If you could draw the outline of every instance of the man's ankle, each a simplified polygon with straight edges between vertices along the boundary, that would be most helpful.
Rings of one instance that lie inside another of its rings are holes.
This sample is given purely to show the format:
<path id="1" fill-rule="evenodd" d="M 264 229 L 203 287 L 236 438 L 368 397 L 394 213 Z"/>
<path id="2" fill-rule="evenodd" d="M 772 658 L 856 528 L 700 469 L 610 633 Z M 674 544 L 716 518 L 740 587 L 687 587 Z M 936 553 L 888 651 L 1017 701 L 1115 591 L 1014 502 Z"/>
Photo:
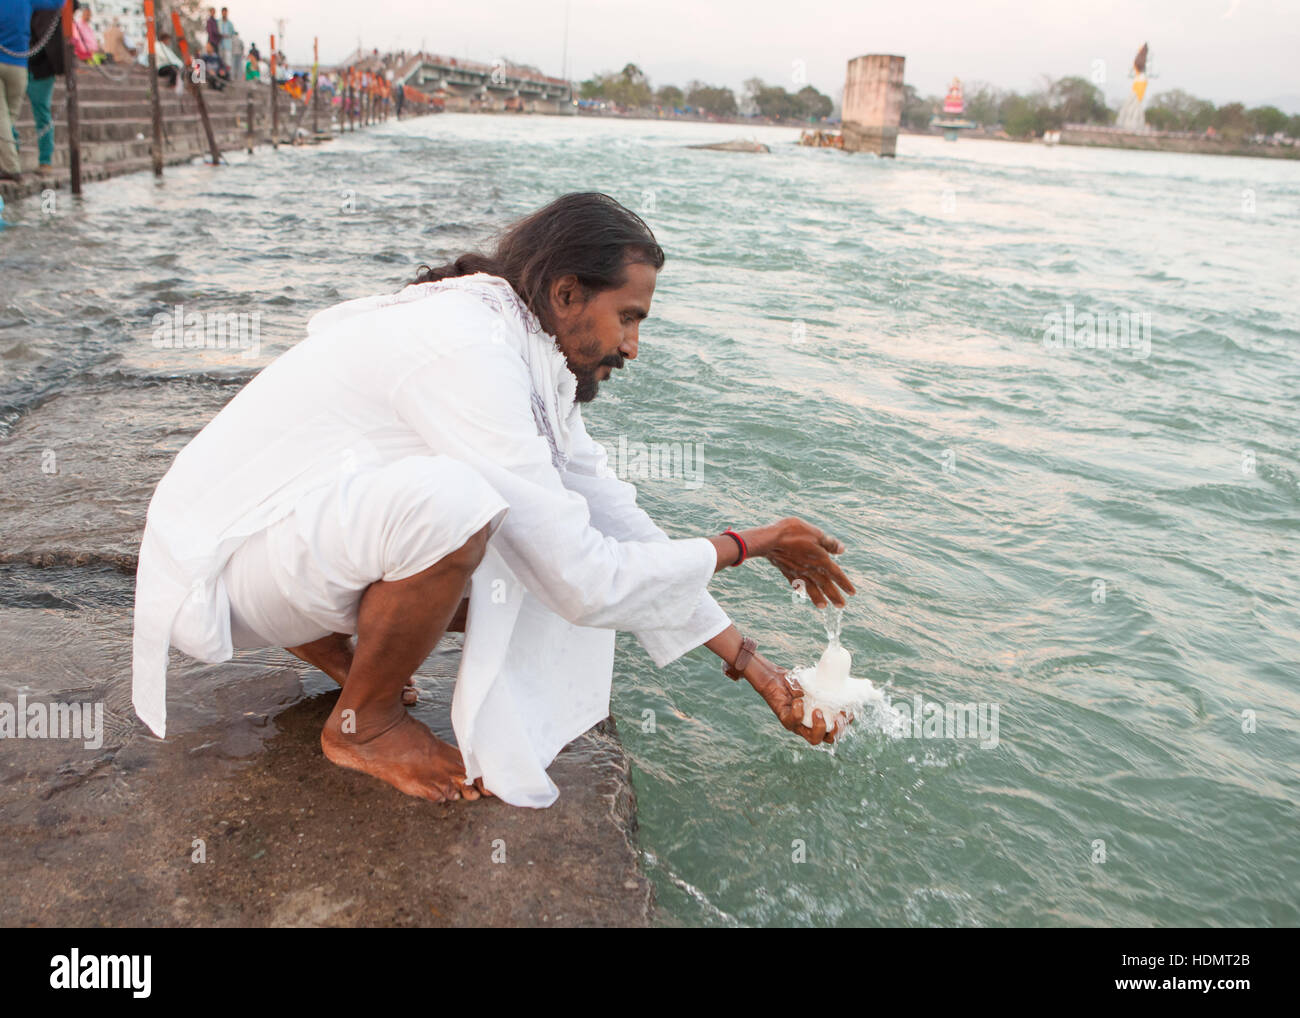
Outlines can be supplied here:
<path id="1" fill-rule="evenodd" d="M 325 726 L 324 735 L 356 744 L 369 742 L 395 727 L 409 717 L 399 692 L 396 697 L 379 700 L 345 702 L 341 697 Z"/>

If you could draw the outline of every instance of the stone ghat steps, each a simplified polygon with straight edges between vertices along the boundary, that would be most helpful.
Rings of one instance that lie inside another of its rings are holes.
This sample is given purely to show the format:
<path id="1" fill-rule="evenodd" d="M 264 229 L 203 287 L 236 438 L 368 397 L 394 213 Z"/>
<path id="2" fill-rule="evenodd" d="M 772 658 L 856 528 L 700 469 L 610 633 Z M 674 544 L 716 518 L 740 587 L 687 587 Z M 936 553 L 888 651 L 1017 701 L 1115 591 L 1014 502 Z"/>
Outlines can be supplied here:
<path id="1" fill-rule="evenodd" d="M 81 150 L 83 174 L 88 167 L 100 163 L 141 162 L 143 168 L 152 168 L 151 127 L 147 122 L 137 122 L 129 137 L 88 141 L 84 124 Z M 164 132 L 164 161 L 171 164 L 197 155 L 209 156 L 209 145 L 200 123 L 195 119 L 182 123 L 172 122 Z M 249 137 L 242 119 L 225 118 L 230 122 L 224 125 L 214 120 L 213 127 L 219 150 L 223 153 L 247 150 Z M 56 130 L 56 145 L 51 165 L 60 171 L 65 171 L 69 163 L 68 147 L 60 125 Z M 20 160 L 24 174 L 31 174 L 36 168 L 38 157 L 35 143 L 25 143 L 20 150 Z M 252 140 L 255 145 L 270 144 L 268 125 L 259 121 Z M 61 172 L 58 179 L 66 181 L 66 171 Z M 9 191 L 3 191 L 4 197 L 9 198 Z"/>
<path id="2" fill-rule="evenodd" d="M 140 159 L 151 167 L 152 124 L 151 119 L 138 117 L 83 121 L 80 128 L 82 166 Z M 164 119 L 164 158 L 170 160 L 174 157 L 208 153 L 208 144 L 197 110 L 191 108 L 181 115 Z M 248 141 L 247 116 L 242 112 L 210 112 L 212 128 L 220 151 L 246 148 Z M 19 123 L 20 139 L 20 161 L 25 174 L 35 169 L 38 158 L 34 125 Z M 66 168 L 69 161 L 68 131 L 65 123 L 54 124 L 55 146 L 52 164 L 57 168 Z M 269 118 L 254 118 L 254 143 L 261 144 L 268 142 Z M 282 122 L 282 132 L 288 130 Z"/>
<path id="3" fill-rule="evenodd" d="M 82 159 L 83 179 L 101 179 L 88 177 L 88 168 L 104 164 L 111 165 L 121 172 L 120 167 L 128 164 L 135 169 L 149 169 L 153 166 L 150 143 L 145 141 L 102 144 L 89 149 L 83 146 Z M 164 148 L 164 162 L 169 164 L 187 160 L 200 155 L 208 157 L 209 151 L 205 136 L 170 138 Z M 57 178 L 64 186 L 67 182 L 68 156 L 66 150 L 56 150 L 51 164 L 58 171 Z M 23 152 L 21 160 L 24 173 L 32 175 L 30 179 L 37 179 L 33 173 L 37 161 L 36 154 Z M 218 135 L 218 148 L 224 153 L 235 150 L 236 146 L 232 144 L 222 145 L 222 139 Z M 258 139 L 258 143 L 264 143 L 266 139 Z"/>
<path id="4" fill-rule="evenodd" d="M 83 152 L 89 144 L 105 142 L 129 142 L 139 140 L 148 141 L 152 136 L 152 121 L 136 117 L 123 117 L 108 119 L 86 120 L 80 124 L 80 136 Z M 246 130 L 245 114 L 230 112 L 220 114 L 210 113 L 210 122 L 218 136 Z M 175 133 L 188 131 L 192 123 L 201 126 L 197 113 L 191 110 L 182 115 L 164 119 L 164 142 Z M 54 123 L 55 148 L 67 146 L 69 133 L 66 124 Z M 35 132 L 34 124 L 19 124 L 23 148 L 28 147 L 27 134 L 30 133 L 34 144 Z M 259 117 L 256 121 L 258 126 L 266 126 Z"/>
<path id="5" fill-rule="evenodd" d="M 133 73 L 121 82 L 103 81 L 82 70 L 78 77 L 78 107 L 83 126 L 98 120 L 138 119 L 150 124 L 152 115 L 147 72 Z M 270 119 L 270 89 L 259 82 L 235 82 L 218 91 L 204 85 L 201 90 L 210 115 L 246 115 L 249 99 L 253 101 L 255 120 Z M 173 118 L 198 118 L 197 106 L 188 83 L 180 92 L 161 81 L 160 86 L 160 104 L 164 123 Z M 66 95 L 63 77 L 56 80 L 52 101 L 52 111 L 56 124 L 66 121 Z M 279 115 L 282 123 L 287 119 L 296 119 L 303 109 L 301 102 L 281 93 L 278 98 Z M 20 129 L 33 126 L 30 103 L 23 101 L 18 120 Z M 329 116 L 331 105 L 322 98 L 319 115 L 323 121 Z"/>
<path id="6" fill-rule="evenodd" d="M 83 165 L 96 162 L 112 162 L 149 157 L 152 134 L 152 116 L 145 79 L 138 83 L 145 93 L 126 103 L 117 96 L 107 99 L 92 91 L 96 98 L 85 99 L 79 88 L 80 133 Z M 268 143 L 271 121 L 268 89 L 254 88 L 221 91 L 204 90 L 205 103 L 220 150 L 246 147 L 248 138 L 248 98 L 253 97 L 254 143 Z M 170 157 L 175 151 L 207 153 L 207 145 L 197 105 L 189 91 L 179 97 L 169 90 L 161 104 L 165 153 Z M 69 132 L 66 123 L 66 100 L 60 86 L 53 99 L 55 150 L 53 166 L 67 167 Z M 36 131 L 29 104 L 25 104 L 17 124 L 20 138 L 20 160 L 25 173 L 35 169 L 37 161 Z M 304 114 L 302 104 L 286 102 L 279 111 L 281 137 L 288 139 L 296 125 L 311 130 L 311 109 Z M 324 106 L 317 114 L 322 130 L 331 130 L 331 110 Z"/>
<path id="7" fill-rule="evenodd" d="M 83 178 L 91 181 L 151 167 L 152 112 L 147 69 L 114 67 L 105 72 L 83 67 L 78 70 L 77 86 Z M 202 93 L 219 149 L 224 153 L 249 147 L 249 103 L 252 99 L 252 143 L 258 145 L 271 143 L 270 87 L 264 83 L 237 81 L 220 90 L 204 86 Z M 55 148 L 52 163 L 57 172 L 46 177 L 35 174 L 39 154 L 30 103 L 24 99 L 17 122 L 20 163 L 25 176 L 21 184 L 0 180 L 0 195 L 7 201 L 52 187 L 66 187 L 69 158 L 64 78 L 57 78 L 52 100 Z M 169 165 L 208 155 L 209 149 L 194 95 L 187 82 L 182 92 L 160 81 L 165 163 Z M 280 141 L 289 142 L 297 127 L 312 132 L 311 108 L 281 92 L 277 97 Z M 323 138 L 342 126 L 338 119 L 339 109 L 322 98 L 317 116 Z M 407 116 L 427 112 L 411 105 Z"/>
<path id="8" fill-rule="evenodd" d="M 79 112 L 82 123 L 103 119 L 131 118 L 151 120 L 152 110 L 147 94 L 129 100 L 93 98 L 89 100 L 79 94 Z M 159 103 L 164 121 L 171 117 L 197 115 L 197 105 L 189 92 L 182 97 L 169 96 Z M 205 105 L 210 113 L 236 112 L 243 113 L 247 108 L 247 95 L 241 95 L 235 100 L 226 100 L 218 93 L 204 94 Z M 60 92 L 56 92 L 52 105 L 53 120 L 61 123 L 66 121 L 66 100 Z M 254 95 L 254 109 L 258 115 L 270 116 L 270 111 L 266 95 Z M 17 122 L 30 124 L 34 121 L 30 104 L 24 103 Z M 282 119 L 287 110 L 282 105 L 280 111 Z"/>
<path id="9" fill-rule="evenodd" d="M 121 77 L 107 78 L 82 66 L 77 74 L 77 87 L 79 99 L 85 100 L 98 98 L 134 101 L 143 97 L 147 102 L 149 75 L 144 69 L 135 69 Z M 251 89 L 265 96 L 269 94 L 269 89 L 263 82 L 226 82 L 226 88 L 219 90 L 204 86 L 205 95 L 226 96 L 233 94 L 242 94 Z M 175 86 L 160 78 L 160 95 L 164 98 L 176 94 Z M 62 95 L 65 79 L 61 76 L 56 79 L 55 95 Z"/>
<path id="10" fill-rule="evenodd" d="M 136 118 L 148 122 L 152 116 L 152 108 L 147 88 L 143 88 L 131 95 L 106 95 L 97 91 L 88 93 L 78 89 L 78 110 L 83 124 L 102 119 Z M 222 92 L 203 89 L 204 103 L 210 114 L 236 113 L 244 115 L 251 96 L 256 117 L 270 117 L 269 93 L 264 89 L 228 89 Z M 179 96 L 169 89 L 161 97 L 160 105 L 164 123 L 170 118 L 198 116 L 197 105 L 189 89 Z M 52 113 L 56 123 L 67 122 L 66 95 L 61 87 L 56 87 L 52 101 Z M 296 116 L 302 109 L 302 105 L 282 95 L 278 110 L 282 120 L 291 115 Z M 24 100 L 19 113 L 18 124 L 33 125 L 31 105 Z M 331 107 L 324 103 L 319 113 L 326 115 Z"/>

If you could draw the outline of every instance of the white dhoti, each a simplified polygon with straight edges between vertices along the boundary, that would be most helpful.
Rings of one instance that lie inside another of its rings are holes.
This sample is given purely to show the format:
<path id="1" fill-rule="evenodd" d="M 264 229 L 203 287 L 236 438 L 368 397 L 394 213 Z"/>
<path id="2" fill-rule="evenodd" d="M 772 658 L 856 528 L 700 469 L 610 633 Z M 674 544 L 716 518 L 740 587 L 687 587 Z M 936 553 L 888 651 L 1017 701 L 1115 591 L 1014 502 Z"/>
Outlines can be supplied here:
<path id="1" fill-rule="evenodd" d="M 290 514 L 246 540 L 232 556 L 222 575 L 229 603 L 232 645 L 237 649 L 296 646 L 335 633 L 355 634 L 359 601 L 371 582 L 402 580 L 424 570 L 457 549 L 486 525 L 492 534 L 507 512 L 506 502 L 472 467 L 445 456 L 408 457 L 385 466 L 342 475 L 338 483 L 305 496 Z"/>

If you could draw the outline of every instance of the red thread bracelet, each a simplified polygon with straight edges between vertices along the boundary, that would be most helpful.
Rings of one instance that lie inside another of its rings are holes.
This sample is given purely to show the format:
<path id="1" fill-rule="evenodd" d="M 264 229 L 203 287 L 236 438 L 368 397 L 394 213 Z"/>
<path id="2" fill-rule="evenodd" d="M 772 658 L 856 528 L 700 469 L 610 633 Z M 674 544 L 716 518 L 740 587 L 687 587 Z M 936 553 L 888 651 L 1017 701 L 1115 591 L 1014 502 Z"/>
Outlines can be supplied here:
<path id="1" fill-rule="evenodd" d="M 723 532 L 724 535 L 732 538 L 737 544 L 740 551 L 740 559 L 732 566 L 738 566 L 744 562 L 748 556 L 748 551 L 746 543 L 740 535 L 733 530 L 729 529 Z"/>

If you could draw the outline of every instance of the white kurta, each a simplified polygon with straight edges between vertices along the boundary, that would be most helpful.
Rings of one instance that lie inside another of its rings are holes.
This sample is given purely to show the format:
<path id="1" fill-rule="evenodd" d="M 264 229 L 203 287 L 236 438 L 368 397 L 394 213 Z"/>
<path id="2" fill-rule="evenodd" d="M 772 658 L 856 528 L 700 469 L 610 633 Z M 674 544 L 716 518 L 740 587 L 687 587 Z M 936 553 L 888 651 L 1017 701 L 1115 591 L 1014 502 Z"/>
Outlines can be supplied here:
<path id="1" fill-rule="evenodd" d="M 633 631 L 659 667 L 720 633 L 730 622 L 705 589 L 717 562 L 708 539 L 670 540 L 635 503 L 635 489 L 607 469 L 604 450 L 588 436 L 573 394 L 577 383 L 553 341 L 505 281 L 482 273 L 340 304 L 313 317 L 305 339 L 258 374 L 179 454 L 151 499 L 137 573 L 133 677 L 135 710 L 157 735 L 165 735 L 168 646 L 210 663 L 232 657 L 229 604 L 221 574 L 230 556 L 248 536 L 286 516 L 304 494 L 336 481 L 340 471 L 389 464 L 408 456 L 446 455 L 472 466 L 510 506 L 471 582 L 467 634 L 452 707 L 452 723 L 471 778 L 479 776 L 505 801 L 519 806 L 548 807 L 559 793 L 545 771 L 561 747 L 608 715 L 615 629 Z"/>

